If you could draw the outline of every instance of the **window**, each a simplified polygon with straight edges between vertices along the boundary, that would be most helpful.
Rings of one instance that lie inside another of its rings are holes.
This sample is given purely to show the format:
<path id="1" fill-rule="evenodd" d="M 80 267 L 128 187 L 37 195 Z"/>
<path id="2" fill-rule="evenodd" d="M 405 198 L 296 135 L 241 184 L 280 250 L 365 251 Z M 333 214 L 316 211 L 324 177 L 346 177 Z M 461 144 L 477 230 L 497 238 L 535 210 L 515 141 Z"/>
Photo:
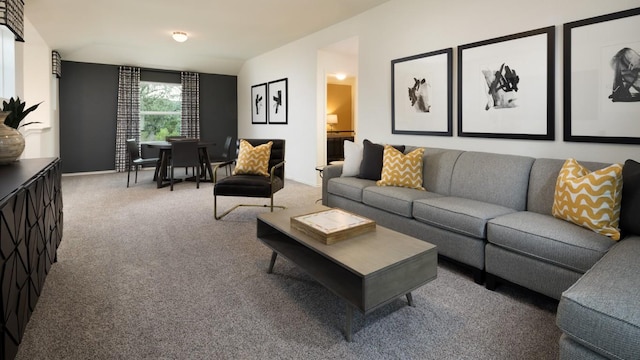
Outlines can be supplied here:
<path id="1" fill-rule="evenodd" d="M 140 137 L 141 141 L 163 140 L 168 136 L 173 136 L 180 135 L 181 129 L 181 120 L 182 90 L 180 84 L 152 82 L 140 81 Z"/>

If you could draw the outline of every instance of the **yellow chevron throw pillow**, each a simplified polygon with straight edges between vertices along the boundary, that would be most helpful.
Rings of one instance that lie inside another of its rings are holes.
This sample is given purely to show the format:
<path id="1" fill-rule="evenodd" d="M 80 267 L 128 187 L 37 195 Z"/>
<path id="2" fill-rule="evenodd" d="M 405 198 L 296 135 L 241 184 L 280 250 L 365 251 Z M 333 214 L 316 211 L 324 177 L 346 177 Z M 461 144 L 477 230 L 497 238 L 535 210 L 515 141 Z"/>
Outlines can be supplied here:
<path id="1" fill-rule="evenodd" d="M 422 186 L 423 178 L 422 176 L 424 148 L 418 148 L 405 155 L 400 151 L 389 145 L 385 145 L 383 155 L 383 167 L 381 175 L 381 179 L 375 183 L 379 186 L 391 186 L 404 187 L 422 190 L 426 189 Z"/>
<path id="2" fill-rule="evenodd" d="M 622 165 L 614 164 L 603 169 L 591 172 L 580 164 L 574 159 L 567 159 L 564 164 L 557 179 L 552 210 L 553 216 L 592 230 L 600 234 L 608 236 L 615 240 L 620 240 L 619 222 L 622 185 Z"/>
<path id="3" fill-rule="evenodd" d="M 254 147 L 246 140 L 242 139 L 240 143 L 239 152 L 236 166 L 233 172 L 234 175 L 246 174 L 255 175 L 270 176 L 268 166 L 269 168 L 269 163 L 271 148 L 273 143 L 271 140 L 267 143 Z"/>

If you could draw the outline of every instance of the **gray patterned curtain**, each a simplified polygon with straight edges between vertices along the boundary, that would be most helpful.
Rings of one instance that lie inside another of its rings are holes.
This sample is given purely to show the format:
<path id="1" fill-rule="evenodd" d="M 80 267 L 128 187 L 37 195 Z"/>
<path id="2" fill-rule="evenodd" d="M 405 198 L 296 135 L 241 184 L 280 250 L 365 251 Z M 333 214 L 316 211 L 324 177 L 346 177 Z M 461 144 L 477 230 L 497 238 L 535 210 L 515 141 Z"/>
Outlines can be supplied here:
<path id="1" fill-rule="evenodd" d="M 120 66 L 119 71 L 118 102 L 116 132 L 116 150 L 115 167 L 117 172 L 126 171 L 127 161 L 127 154 L 126 139 L 134 138 L 139 141 L 140 132 L 139 129 L 139 96 L 140 68 L 124 66 Z"/>
<path id="2" fill-rule="evenodd" d="M 181 135 L 191 138 L 199 138 L 200 136 L 199 101 L 199 74 L 190 72 L 181 72 L 182 98 L 182 112 Z"/>

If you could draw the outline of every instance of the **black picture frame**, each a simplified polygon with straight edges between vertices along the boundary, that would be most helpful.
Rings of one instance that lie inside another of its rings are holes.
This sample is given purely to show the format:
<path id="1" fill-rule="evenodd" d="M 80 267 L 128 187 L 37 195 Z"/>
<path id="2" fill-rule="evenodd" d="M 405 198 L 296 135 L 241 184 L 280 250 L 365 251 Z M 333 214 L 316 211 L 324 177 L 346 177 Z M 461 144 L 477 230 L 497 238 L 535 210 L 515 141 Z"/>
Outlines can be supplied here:
<path id="1" fill-rule="evenodd" d="M 251 88 L 251 118 L 252 124 L 267 124 L 268 109 L 267 104 L 268 95 L 267 90 L 267 83 L 263 83 L 261 84 L 253 85 Z"/>
<path id="2" fill-rule="evenodd" d="M 452 87 L 453 79 L 452 74 L 453 70 L 452 47 L 439 50 L 397 59 L 391 60 L 391 72 L 392 134 L 399 134 L 447 136 L 452 136 L 452 101 L 453 91 Z"/>
<path id="3" fill-rule="evenodd" d="M 640 8 L 626 10 L 567 23 L 563 24 L 564 48 L 564 117 L 563 140 L 569 142 L 584 142 L 630 144 L 640 144 L 640 127 L 637 122 L 640 113 L 640 99 L 638 73 L 639 65 L 629 67 L 625 54 L 627 50 L 638 56 L 640 52 Z M 635 82 L 628 83 L 628 75 L 635 76 Z"/>
<path id="4" fill-rule="evenodd" d="M 555 27 L 552 26 L 458 46 L 458 136 L 467 137 L 500 138 L 534 140 L 555 140 Z"/>
<path id="5" fill-rule="evenodd" d="M 268 88 L 267 92 L 268 96 L 268 124 L 288 124 L 288 78 L 282 78 L 284 79 L 275 80 L 268 83 Z"/>

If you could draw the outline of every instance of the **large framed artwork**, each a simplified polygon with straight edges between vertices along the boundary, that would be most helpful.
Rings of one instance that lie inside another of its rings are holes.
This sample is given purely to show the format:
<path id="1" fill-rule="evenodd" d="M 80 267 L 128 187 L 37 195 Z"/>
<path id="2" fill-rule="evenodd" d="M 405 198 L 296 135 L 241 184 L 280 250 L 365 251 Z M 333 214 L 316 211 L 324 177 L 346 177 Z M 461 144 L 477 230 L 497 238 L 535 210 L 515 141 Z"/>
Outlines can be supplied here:
<path id="1" fill-rule="evenodd" d="M 392 88 L 392 134 L 410 134 L 452 136 L 452 48 L 391 60 Z"/>
<path id="2" fill-rule="evenodd" d="M 564 24 L 564 141 L 633 144 L 640 144 L 640 8 L 628 10 Z"/>
<path id="3" fill-rule="evenodd" d="M 269 124 L 288 124 L 288 78 L 276 80 L 268 83 L 268 120 Z"/>
<path id="4" fill-rule="evenodd" d="M 538 140 L 553 140 L 555 136 L 554 117 L 555 91 L 554 80 L 555 28 L 553 26 L 464 45 L 458 47 L 458 135 L 469 137 L 504 138 Z"/>
<path id="5" fill-rule="evenodd" d="M 267 124 L 267 83 L 251 86 L 251 114 L 252 124 Z"/>

